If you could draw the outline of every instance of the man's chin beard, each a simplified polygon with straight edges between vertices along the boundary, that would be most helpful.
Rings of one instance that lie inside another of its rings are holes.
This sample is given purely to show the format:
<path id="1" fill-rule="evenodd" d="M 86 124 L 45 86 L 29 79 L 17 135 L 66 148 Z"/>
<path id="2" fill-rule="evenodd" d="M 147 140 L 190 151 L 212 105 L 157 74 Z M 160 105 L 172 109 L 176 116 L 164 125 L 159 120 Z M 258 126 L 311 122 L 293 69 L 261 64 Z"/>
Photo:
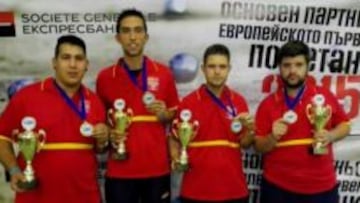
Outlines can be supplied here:
<path id="1" fill-rule="evenodd" d="M 305 80 L 304 82 L 304 80 L 300 81 L 299 82 L 295 84 L 291 84 L 284 80 L 284 83 L 287 88 L 292 89 L 297 89 L 304 85 Z"/>

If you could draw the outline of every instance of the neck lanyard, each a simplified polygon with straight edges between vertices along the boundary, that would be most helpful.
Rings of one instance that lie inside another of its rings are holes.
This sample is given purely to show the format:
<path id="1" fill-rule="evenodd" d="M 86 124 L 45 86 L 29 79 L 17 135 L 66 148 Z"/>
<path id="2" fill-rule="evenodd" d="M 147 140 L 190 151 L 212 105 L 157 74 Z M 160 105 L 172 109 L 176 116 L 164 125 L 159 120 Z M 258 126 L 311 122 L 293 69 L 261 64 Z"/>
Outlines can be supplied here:
<path id="1" fill-rule="evenodd" d="M 147 79 L 147 72 L 146 63 L 146 59 L 144 56 L 142 63 L 142 69 L 141 75 L 142 83 L 142 87 L 140 87 L 140 86 L 137 79 L 136 75 L 133 73 L 131 71 L 127 63 L 122 58 L 121 62 L 133 84 L 139 88 L 144 92 L 146 92 L 148 90 Z"/>
<path id="2" fill-rule="evenodd" d="M 294 99 L 293 100 L 291 99 L 290 98 L 287 92 L 286 88 L 284 88 L 284 93 L 286 106 L 291 110 L 293 110 L 295 107 L 299 102 L 303 94 L 305 89 L 305 85 L 303 85 L 299 91 L 297 93 Z"/>
<path id="3" fill-rule="evenodd" d="M 236 111 L 232 102 L 229 95 L 225 95 L 228 97 L 226 97 L 229 103 L 230 107 L 230 109 L 228 109 L 224 103 L 217 97 L 207 88 L 206 89 L 207 93 L 209 94 L 211 98 L 215 103 L 218 106 L 223 110 L 232 116 L 233 118 L 236 117 Z"/>
<path id="4" fill-rule="evenodd" d="M 66 103 L 81 119 L 81 120 L 85 120 L 87 116 L 86 114 L 85 105 L 85 100 L 84 95 L 82 89 L 80 89 L 80 109 L 66 93 L 56 82 L 54 79 L 54 84 L 56 88 L 60 94 L 63 99 L 64 99 Z"/>

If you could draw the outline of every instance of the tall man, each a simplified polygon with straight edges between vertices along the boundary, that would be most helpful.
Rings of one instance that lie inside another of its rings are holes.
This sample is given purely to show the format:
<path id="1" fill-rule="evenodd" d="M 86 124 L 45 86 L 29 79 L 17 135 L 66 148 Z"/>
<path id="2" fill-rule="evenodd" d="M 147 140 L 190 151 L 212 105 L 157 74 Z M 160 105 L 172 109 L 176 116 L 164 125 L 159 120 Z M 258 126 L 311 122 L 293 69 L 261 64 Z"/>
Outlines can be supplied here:
<path id="1" fill-rule="evenodd" d="M 253 122 L 248 112 L 248 106 L 243 96 L 231 89 L 225 84 L 230 71 L 230 53 L 227 47 L 221 44 L 215 44 L 208 47 L 204 53 L 203 60 L 202 71 L 207 82 L 185 97 L 179 106 L 178 114 L 179 119 L 188 120 L 184 114 L 187 111 L 191 112 L 191 123 L 198 122 L 198 128 L 193 139 L 188 146 L 189 168 L 184 174 L 180 195 L 183 203 L 204 203 L 208 202 L 235 203 L 248 203 L 248 190 L 242 166 L 241 151 L 241 147 L 249 147 L 253 141 Z M 172 145 L 172 157 L 175 162 L 182 162 L 177 148 Z"/>
<path id="2" fill-rule="evenodd" d="M 163 65 L 144 55 L 144 47 L 148 39 L 147 27 L 143 13 L 136 10 L 130 9 L 122 12 L 117 19 L 117 29 L 116 40 L 122 47 L 124 56 L 114 64 L 104 69 L 99 73 L 96 86 L 98 94 L 108 109 L 113 109 L 115 103 L 120 100 L 124 111 L 130 108 L 132 112 L 131 123 L 125 134 L 118 129 L 114 129 L 111 136 L 112 144 L 115 149 L 111 150 L 108 162 L 105 187 L 106 199 L 108 203 L 122 202 L 127 203 L 132 203 L 140 201 L 144 203 L 154 203 L 169 202 L 170 190 L 170 175 L 166 131 L 166 124 L 173 116 L 178 104 L 178 97 L 174 79 L 169 69 Z M 125 142 L 126 153 L 119 155 L 120 160 L 114 158 L 120 142 Z"/>
<path id="3" fill-rule="evenodd" d="M 336 176 L 333 164 L 333 156 L 332 143 L 344 138 L 350 132 L 349 120 L 346 116 L 341 106 L 333 94 L 327 89 L 315 86 L 308 80 L 309 58 L 309 47 L 301 41 L 290 41 L 280 48 L 277 58 L 282 85 L 276 92 L 268 96 L 260 103 L 256 115 L 256 149 L 264 154 L 263 175 L 263 181 L 261 187 L 261 203 L 268 203 L 298 203 L 338 203 Z M 324 120 L 326 124 L 323 129 L 313 127 L 316 121 L 318 126 Z M 323 112 L 323 120 L 317 121 L 316 112 Z M 319 111 L 314 108 L 324 108 Z"/>
<path id="4" fill-rule="evenodd" d="M 83 40 L 75 36 L 63 36 L 58 39 L 53 60 L 53 67 L 55 76 L 27 86 L 20 90 L 10 101 L 0 119 L 0 160 L 12 176 L 10 182 L 12 189 L 16 191 L 16 203 L 61 203 L 65 202 L 70 203 L 81 202 L 100 203 L 100 195 L 96 177 L 96 163 L 95 150 L 103 150 L 108 138 L 107 127 L 105 123 L 105 112 L 101 102 L 95 94 L 82 85 L 81 81 L 87 69 L 88 63 L 85 44 Z M 36 134 L 41 128 L 46 135 L 45 144 L 40 149 L 39 153 L 35 154 L 32 164 L 38 184 L 34 189 L 27 189 L 26 183 L 32 183 L 28 165 L 25 171 L 25 176 L 23 172 L 31 149 L 28 141 L 20 144 L 21 155 L 16 159 L 12 147 L 11 141 L 19 140 L 18 134 L 26 130 L 33 130 Z"/>

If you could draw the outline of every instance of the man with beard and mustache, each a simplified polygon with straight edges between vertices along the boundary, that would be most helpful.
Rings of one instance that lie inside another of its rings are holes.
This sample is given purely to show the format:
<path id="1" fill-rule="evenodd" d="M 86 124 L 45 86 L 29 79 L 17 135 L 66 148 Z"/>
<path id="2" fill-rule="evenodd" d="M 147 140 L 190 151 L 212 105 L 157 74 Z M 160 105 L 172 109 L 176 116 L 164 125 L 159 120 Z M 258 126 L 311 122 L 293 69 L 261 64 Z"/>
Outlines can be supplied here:
<path id="1" fill-rule="evenodd" d="M 264 153 L 263 161 L 263 179 L 261 187 L 261 203 L 338 203 L 339 198 L 335 171 L 333 164 L 333 156 L 332 143 L 343 139 L 350 131 L 349 120 L 345 114 L 343 109 L 333 94 L 328 90 L 322 87 L 315 86 L 308 78 L 309 60 L 309 49 L 307 45 L 300 41 L 290 41 L 281 47 L 277 56 L 277 63 L 279 67 L 281 80 L 283 84 L 276 92 L 270 95 L 261 102 L 257 110 L 255 122 L 256 129 L 255 148 L 260 152 Z M 331 116 L 324 129 L 315 131 L 306 112 L 308 105 L 312 106 L 315 98 L 321 98 L 322 102 L 332 108 Z M 315 143 L 319 143 L 329 153 L 318 154 L 313 152 Z"/>
<path id="2" fill-rule="evenodd" d="M 230 52 L 227 47 L 221 44 L 215 44 L 208 47 L 204 53 L 202 69 L 206 82 L 183 99 L 179 106 L 177 117 L 181 120 L 191 119 L 191 123 L 199 123 L 195 136 L 188 146 L 189 170 L 185 171 L 181 188 L 181 195 L 182 203 L 248 203 L 248 190 L 242 164 L 241 153 L 241 148 L 248 148 L 253 142 L 253 118 L 249 115 L 249 111 L 247 103 L 244 97 L 227 86 L 226 81 L 231 70 L 230 59 Z M 172 145 L 172 155 L 179 154 L 173 157 L 174 166 L 181 162 L 180 148 L 179 143 L 177 148 Z M 186 118 L 186 112 L 190 112 L 192 118 Z"/>
<path id="3" fill-rule="evenodd" d="M 179 101 L 174 79 L 169 68 L 144 55 L 144 47 L 148 39 L 147 27 L 144 16 L 140 11 L 130 9 L 122 12 L 117 19 L 117 33 L 115 37 L 123 50 L 124 56 L 114 64 L 102 70 L 98 76 L 96 86 L 97 92 L 108 110 L 115 110 L 113 106 L 122 107 L 125 112 L 132 114 L 131 123 L 124 134 L 118 127 L 112 130 L 110 138 L 113 146 L 110 150 L 107 167 L 105 186 L 105 195 L 108 203 L 133 203 L 137 202 L 148 203 L 170 202 L 170 169 L 166 131 L 166 124 L 173 118 Z"/>

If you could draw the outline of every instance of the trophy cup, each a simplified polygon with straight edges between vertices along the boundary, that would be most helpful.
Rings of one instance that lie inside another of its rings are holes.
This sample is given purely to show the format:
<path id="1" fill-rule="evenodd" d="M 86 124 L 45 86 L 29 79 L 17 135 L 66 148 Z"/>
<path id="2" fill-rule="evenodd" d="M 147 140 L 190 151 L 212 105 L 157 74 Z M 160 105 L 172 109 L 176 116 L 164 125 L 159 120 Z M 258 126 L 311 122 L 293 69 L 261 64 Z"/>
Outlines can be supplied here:
<path id="1" fill-rule="evenodd" d="M 191 111 L 187 109 L 185 109 L 180 112 L 180 123 L 177 118 L 173 121 L 172 126 L 172 131 L 175 137 L 180 141 L 181 147 L 180 157 L 178 162 L 177 162 L 175 166 L 176 170 L 180 171 L 181 172 L 187 171 L 189 168 L 187 149 L 188 146 L 190 142 L 195 136 L 199 127 L 199 125 L 198 121 L 190 122 L 191 116 L 192 118 Z"/>
<path id="2" fill-rule="evenodd" d="M 331 118 L 332 110 L 330 106 L 329 105 L 325 105 L 325 99 L 323 95 L 319 94 L 318 94 L 313 97 L 312 102 L 312 103 L 307 105 L 306 110 L 306 114 L 315 131 L 318 132 L 323 130 L 330 119 Z M 313 146 L 313 154 L 318 155 L 323 155 L 328 153 L 328 148 L 325 146 L 320 142 L 315 142 Z"/>
<path id="3" fill-rule="evenodd" d="M 40 151 L 45 142 L 46 136 L 45 131 L 41 129 L 36 132 L 34 130 L 36 127 L 36 122 L 35 118 L 26 116 L 21 120 L 21 125 L 24 130 L 21 133 L 18 129 L 14 130 L 13 135 L 19 147 L 19 150 L 23 157 L 26 163 L 25 169 L 23 173 L 25 177 L 25 181 L 21 181 L 17 183 L 20 188 L 27 190 L 37 187 L 37 181 L 35 178 L 35 174 L 34 170 L 32 166 L 32 160 L 34 159 L 35 153 Z"/>
<path id="4" fill-rule="evenodd" d="M 125 160 L 128 158 L 128 154 L 126 150 L 125 142 L 126 136 L 126 132 L 131 123 L 131 119 L 133 115 L 132 110 L 128 107 L 125 113 L 125 106 L 126 108 L 125 101 L 122 99 L 116 99 L 114 102 L 114 107 L 115 111 L 111 108 L 108 113 L 109 120 L 113 127 L 120 133 L 122 137 L 121 141 L 117 144 L 113 144 L 113 146 L 116 150 L 112 157 L 116 160 Z"/>

